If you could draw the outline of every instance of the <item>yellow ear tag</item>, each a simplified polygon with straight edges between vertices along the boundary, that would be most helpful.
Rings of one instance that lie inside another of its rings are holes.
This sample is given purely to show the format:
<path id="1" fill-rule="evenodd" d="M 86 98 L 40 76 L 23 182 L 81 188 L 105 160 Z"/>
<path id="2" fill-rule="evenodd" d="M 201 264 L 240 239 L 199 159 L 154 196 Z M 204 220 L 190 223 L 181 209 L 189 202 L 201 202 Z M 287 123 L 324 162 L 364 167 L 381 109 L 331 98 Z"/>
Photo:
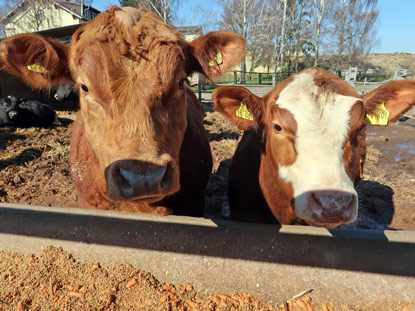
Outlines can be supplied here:
<path id="1" fill-rule="evenodd" d="M 390 112 L 386 109 L 385 104 L 383 101 L 382 103 L 378 105 L 377 109 L 373 115 L 366 114 L 365 121 L 366 124 L 377 125 L 387 125 Z"/>
<path id="2" fill-rule="evenodd" d="M 215 59 L 208 62 L 208 66 L 211 67 L 212 67 L 223 64 L 223 58 L 221 52 L 217 52 L 215 56 Z"/>
<path id="3" fill-rule="evenodd" d="M 29 65 L 27 66 L 28 70 L 33 71 L 39 73 L 49 73 L 48 70 L 46 70 L 43 66 L 36 62 L 35 64 L 31 65 Z"/>
<path id="4" fill-rule="evenodd" d="M 237 115 L 240 119 L 241 118 L 253 121 L 254 119 L 252 115 L 247 108 L 245 103 L 241 102 L 240 108 L 237 110 L 236 111 L 236 117 Z"/>

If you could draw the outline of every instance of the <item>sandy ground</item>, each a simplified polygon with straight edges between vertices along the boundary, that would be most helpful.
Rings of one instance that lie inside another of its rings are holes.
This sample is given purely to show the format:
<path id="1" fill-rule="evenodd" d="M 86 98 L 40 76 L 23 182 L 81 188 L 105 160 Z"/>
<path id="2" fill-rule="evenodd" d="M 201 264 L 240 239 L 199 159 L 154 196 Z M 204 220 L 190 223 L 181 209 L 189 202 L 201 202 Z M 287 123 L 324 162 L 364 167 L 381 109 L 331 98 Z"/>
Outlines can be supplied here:
<path id="1" fill-rule="evenodd" d="M 263 304 L 248 293 L 234 293 L 230 295 L 219 294 L 209 294 L 196 291 L 191 284 L 183 284 L 177 285 L 161 283 L 149 273 L 140 270 L 126 263 L 108 267 L 101 266 L 99 262 L 86 264 L 79 261 L 70 254 L 59 248 L 47 247 L 39 257 L 32 255 L 25 255 L 0 251 L 0 310 L 37 310 L 115 310 L 128 311 L 132 310 L 161 311 L 187 310 L 226 311 L 238 310 L 251 311 L 255 310 L 262 311 L 278 310 L 283 311 L 358 311 L 406 311 L 415 310 L 415 302 L 401 302 L 383 301 L 370 305 L 336 305 L 330 302 L 324 303 L 314 303 L 312 299 L 312 293 L 275 306 L 268 306 Z"/>

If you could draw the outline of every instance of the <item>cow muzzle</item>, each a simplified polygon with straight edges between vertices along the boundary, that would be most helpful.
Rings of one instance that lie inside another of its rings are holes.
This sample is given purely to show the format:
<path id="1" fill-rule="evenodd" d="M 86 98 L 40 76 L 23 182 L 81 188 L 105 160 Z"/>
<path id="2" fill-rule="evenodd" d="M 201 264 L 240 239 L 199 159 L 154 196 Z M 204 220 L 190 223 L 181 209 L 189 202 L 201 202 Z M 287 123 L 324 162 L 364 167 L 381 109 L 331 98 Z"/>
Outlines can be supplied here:
<path id="1" fill-rule="evenodd" d="M 326 191 L 313 191 L 306 193 L 307 197 L 306 206 L 302 215 L 298 215 L 305 220 L 304 221 L 310 225 L 330 229 L 334 228 L 340 225 L 350 223 L 355 221 L 357 217 L 358 206 L 357 201 L 357 195 L 349 192 L 330 190 Z"/>
<path id="2" fill-rule="evenodd" d="M 164 165 L 160 165 L 145 161 L 137 160 L 118 160 L 109 165 L 105 170 L 105 175 L 107 186 L 107 193 L 111 198 L 118 199 L 131 199 L 141 201 L 154 201 L 163 198 L 169 190 L 173 172 L 172 162 L 169 162 Z"/>

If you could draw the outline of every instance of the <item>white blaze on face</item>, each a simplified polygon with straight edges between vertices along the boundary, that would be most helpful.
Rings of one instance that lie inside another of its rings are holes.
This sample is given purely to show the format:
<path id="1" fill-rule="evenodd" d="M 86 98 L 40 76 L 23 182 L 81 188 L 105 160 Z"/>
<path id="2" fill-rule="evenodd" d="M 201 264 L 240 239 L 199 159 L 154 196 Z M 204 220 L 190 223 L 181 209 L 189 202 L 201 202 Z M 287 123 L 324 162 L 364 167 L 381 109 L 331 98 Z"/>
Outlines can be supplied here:
<path id="1" fill-rule="evenodd" d="M 308 208 L 307 195 L 310 191 L 336 191 L 345 192 L 357 196 L 352 183 L 346 172 L 342 157 L 342 148 L 349 129 L 350 110 L 359 99 L 354 97 L 341 95 L 320 89 L 315 84 L 312 73 L 303 73 L 296 76 L 292 82 L 286 86 L 280 94 L 276 104 L 292 113 L 297 123 L 297 130 L 295 142 L 295 148 L 297 152 L 296 160 L 291 166 L 279 166 L 279 176 L 292 185 L 294 193 L 296 214 L 308 218 L 313 218 Z M 354 200 L 356 206 L 349 212 L 357 214 L 357 200 Z M 355 214 L 350 217 L 355 218 Z"/>

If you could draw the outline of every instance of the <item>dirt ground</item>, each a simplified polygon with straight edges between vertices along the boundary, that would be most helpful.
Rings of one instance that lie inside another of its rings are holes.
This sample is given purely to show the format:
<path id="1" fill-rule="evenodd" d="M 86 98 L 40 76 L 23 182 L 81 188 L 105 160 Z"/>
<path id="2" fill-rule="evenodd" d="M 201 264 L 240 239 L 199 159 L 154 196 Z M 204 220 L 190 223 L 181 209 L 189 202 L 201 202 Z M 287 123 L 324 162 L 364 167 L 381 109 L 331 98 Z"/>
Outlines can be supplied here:
<path id="1" fill-rule="evenodd" d="M 69 146 L 72 124 L 68 116 L 73 118 L 75 107 L 70 106 L 71 110 L 61 106 L 58 115 L 65 116 L 63 122 L 55 124 L 47 129 L 32 128 L 26 129 L 0 128 L 0 202 L 55 206 L 78 206 L 76 194 L 70 181 L 70 169 L 68 161 Z M 364 179 L 358 187 L 360 205 L 359 220 L 352 227 L 380 229 L 394 229 L 415 230 L 415 119 L 409 119 L 404 122 L 398 122 L 385 127 L 370 126 L 367 130 L 367 140 L 368 152 L 365 167 Z M 229 214 L 226 192 L 228 171 L 234 151 L 242 133 L 219 113 L 213 111 L 211 102 L 207 101 L 202 103 L 205 114 L 205 126 L 209 135 L 214 161 L 214 170 L 207 189 L 206 216 L 226 218 Z"/>
<path id="2" fill-rule="evenodd" d="M 231 296 L 206 294 L 202 292 L 196 292 L 190 284 L 175 285 L 159 283 L 152 275 L 124 263 L 113 267 L 101 267 L 99 263 L 91 265 L 79 262 L 64 250 L 50 247 L 40 257 L 4 252 L 0 252 L 0 310 L 120 310 L 316 310 L 320 311 L 351 310 L 407 311 L 415 309 L 414 302 L 380 302 L 375 305 L 336 306 L 329 302 L 325 304 L 315 304 L 312 300 L 312 295 L 295 299 L 288 304 L 276 306 L 265 306 L 247 293 L 236 293 Z M 0 202 L 58 206 L 77 206 L 77 198 L 71 183 L 68 159 L 69 145 L 72 123 L 67 119 L 47 129 L 30 128 L 25 129 L 0 128 Z M 366 163 L 364 179 L 358 188 L 360 204 L 359 220 L 353 226 L 362 228 L 415 230 L 415 120 L 410 119 L 387 127 L 370 127 L 367 131 L 368 158 Z M 223 116 L 213 111 L 211 102 L 204 102 L 205 125 L 209 135 L 214 159 L 214 171 L 207 189 L 207 217 L 226 217 L 228 213 L 226 196 L 227 174 L 232 156 L 242 132 L 229 123 Z M 60 116 L 73 116 L 73 112 L 61 107 Z"/>
<path id="3" fill-rule="evenodd" d="M 385 229 L 390 228 L 394 229 L 415 230 L 415 119 L 406 120 L 408 121 L 391 124 L 387 127 L 377 126 L 370 126 L 367 131 L 367 143 L 368 149 L 367 160 L 365 166 L 364 179 L 360 184 L 357 189 L 360 196 L 360 218 L 367 216 L 376 222 L 383 224 Z"/>

